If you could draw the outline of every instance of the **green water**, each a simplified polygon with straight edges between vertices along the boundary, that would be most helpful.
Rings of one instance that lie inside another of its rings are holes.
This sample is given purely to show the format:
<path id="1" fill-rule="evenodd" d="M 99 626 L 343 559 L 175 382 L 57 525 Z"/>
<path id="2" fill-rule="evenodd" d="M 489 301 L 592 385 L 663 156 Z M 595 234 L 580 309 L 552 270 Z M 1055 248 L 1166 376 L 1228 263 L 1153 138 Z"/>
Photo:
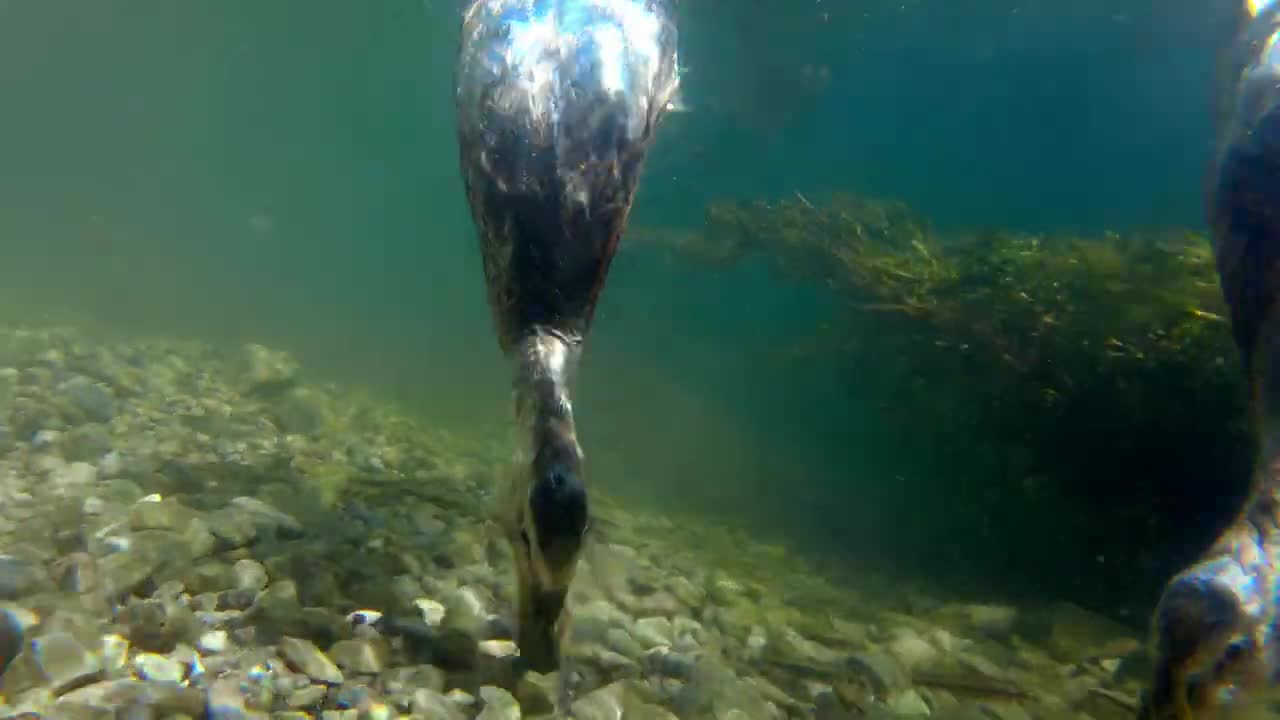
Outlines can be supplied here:
<path id="1" fill-rule="evenodd" d="M 509 417 L 507 372 L 493 339 L 475 240 L 458 177 L 450 78 L 459 10 L 443 0 L 336 1 L 4 0 L 0 2 L 0 279 L 5 316 L 27 319 L 47 310 L 68 311 L 102 328 L 165 333 L 231 343 L 254 340 L 295 352 L 312 376 L 366 388 L 434 423 L 477 436 L 501 438 Z M 632 219 L 634 225 L 697 228 L 706 203 L 723 198 L 771 200 L 843 189 L 905 199 L 942 228 L 1102 229 L 1201 225 L 1200 172 L 1211 142 L 1207 105 L 1216 21 L 1198 3 L 1078 2 L 757 2 L 735 7 L 708 0 L 681 10 L 688 113 L 673 115 L 661 130 Z M 1150 548 L 1080 534 L 1081 523 L 1027 515 L 1013 502 L 987 517 L 951 513 L 956 499 L 984 496 L 984 467 L 956 467 L 928 440 L 947 418 L 922 417 L 919 434 L 886 430 L 880 415 L 898 399 L 900 357 L 852 367 L 838 356 L 790 360 L 786 349 L 813 340 L 840 307 L 824 289 L 782 277 L 760 258 L 718 273 L 658 249 L 633 244 L 618 256 L 581 369 L 577 397 L 590 482 L 640 507 L 697 514 L 803 550 L 819 565 L 856 582 L 860 569 L 874 567 L 1037 603 L 1064 597 L 1137 622 L 1164 578 L 1207 540 L 1230 503 Z M 1106 499 L 1072 497 L 1076 516 Z"/>

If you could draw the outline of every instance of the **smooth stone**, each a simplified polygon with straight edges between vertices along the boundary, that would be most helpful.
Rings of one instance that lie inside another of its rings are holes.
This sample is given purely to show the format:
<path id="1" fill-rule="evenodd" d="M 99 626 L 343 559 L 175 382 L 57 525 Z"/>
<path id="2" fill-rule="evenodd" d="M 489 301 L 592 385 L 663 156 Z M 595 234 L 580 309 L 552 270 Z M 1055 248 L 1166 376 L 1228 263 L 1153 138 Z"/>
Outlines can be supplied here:
<path id="1" fill-rule="evenodd" d="M 358 638 L 349 640 L 341 640 L 331 647 L 328 654 L 339 667 L 346 671 L 358 674 L 378 674 L 384 670 L 390 657 L 390 648 L 386 641 L 381 638 Z"/>
<path id="2" fill-rule="evenodd" d="M 110 450 L 100 456 L 98 464 L 98 473 L 100 478 L 115 478 L 121 475 L 125 471 L 126 463 L 124 459 L 117 450 Z"/>
<path id="3" fill-rule="evenodd" d="M 448 531 L 448 525 L 438 517 L 441 510 L 433 505 L 427 504 L 420 504 L 411 514 L 411 519 L 417 532 L 429 539 L 434 539 Z"/>
<path id="4" fill-rule="evenodd" d="M 546 674 L 528 671 L 518 681 L 514 694 L 523 712 L 532 715 L 550 714 L 555 710 L 556 700 L 559 693 L 559 672 L 554 672 Z"/>
<path id="5" fill-rule="evenodd" d="M 477 587 L 464 586 L 446 595 L 444 602 L 446 613 L 441 623 L 443 629 L 461 632 L 476 641 L 491 639 L 487 636 L 489 627 L 488 619 L 490 614 L 489 609 L 492 605 L 487 593 Z"/>
<path id="6" fill-rule="evenodd" d="M 758 659 L 763 655 L 765 650 L 768 646 L 768 636 L 762 627 L 756 625 L 751 627 L 750 631 L 747 636 L 745 644 L 748 651 L 748 656 L 754 660 Z"/>
<path id="7" fill-rule="evenodd" d="M 127 624 L 130 641 L 140 650 L 158 653 L 169 653 L 176 649 L 178 643 L 193 640 L 200 630 L 194 614 L 188 606 L 174 598 L 132 600 L 126 607 L 120 618 Z"/>
<path id="8" fill-rule="evenodd" d="M 226 650 L 228 646 L 228 633 L 224 630 L 219 629 L 206 632 L 201 635 L 197 642 L 197 646 L 200 651 L 209 654 L 213 654 L 220 653 Z"/>
<path id="9" fill-rule="evenodd" d="M 229 508 L 225 508 L 209 514 L 208 518 L 210 530 L 217 540 L 220 546 L 226 549 L 232 549 L 245 547 L 251 544 L 257 539 L 258 527 L 253 518 Z"/>
<path id="10" fill-rule="evenodd" d="M 97 469 L 94 465 L 84 462 L 74 462 L 65 466 L 51 479 L 54 484 L 61 487 L 85 486 L 93 484 L 97 479 Z"/>
<path id="11" fill-rule="evenodd" d="M 329 657 L 310 641 L 294 637 L 284 636 L 280 644 L 281 651 L 288 663 L 296 670 L 319 682 L 332 685 L 341 685 L 344 681 L 344 675 Z"/>
<path id="12" fill-rule="evenodd" d="M 840 618 L 831 617 L 832 628 L 837 638 L 850 645 L 857 646 L 863 645 L 867 642 L 868 630 L 867 625 L 860 623 L 847 621 Z"/>
<path id="13" fill-rule="evenodd" d="M 965 611 L 969 623 L 976 629 L 993 637 L 1002 638 L 1012 633 L 1016 625 L 1018 618 L 1017 610 L 1011 607 L 995 605 L 967 605 Z"/>
<path id="14" fill-rule="evenodd" d="M 299 635 L 304 633 L 304 612 L 298 599 L 296 586 L 292 581 L 283 580 L 271 584 L 267 589 L 259 593 L 248 611 L 248 615 L 253 619 L 257 632 L 272 637 L 291 634 Z M 220 595 L 219 608 L 224 604 Z"/>
<path id="15" fill-rule="evenodd" d="M 119 634 L 109 634 L 103 636 L 101 640 L 101 656 L 104 670 L 109 673 L 114 673 L 125 668 L 128 662 L 128 656 L 131 642 Z"/>
<path id="16" fill-rule="evenodd" d="M 98 564 L 98 579 L 106 597 L 114 598 L 131 593 L 137 590 L 153 576 L 163 563 L 163 558 L 160 553 L 147 551 L 140 549 L 131 549 L 121 552 L 113 553 L 102 558 Z"/>
<path id="17" fill-rule="evenodd" d="M 665 617 L 650 617 L 637 620 L 631 634 L 646 650 L 662 645 L 671 645 L 673 632 L 672 623 Z"/>
<path id="18" fill-rule="evenodd" d="M 928 705 L 918 692 L 914 690 L 907 690 L 890 697 L 886 704 L 892 711 L 901 716 L 914 717 L 927 716 L 931 712 Z"/>
<path id="19" fill-rule="evenodd" d="M 229 589 L 215 594 L 215 608 L 224 611 L 237 611 L 249 609 L 254 606 L 265 593 L 248 589 Z"/>
<path id="20" fill-rule="evenodd" d="M 828 688 L 817 693 L 814 698 L 814 720 L 853 720 L 854 717 L 844 706 L 835 692 Z"/>
<path id="21" fill-rule="evenodd" d="M 690 675 L 696 662 L 696 658 L 691 655 L 674 651 L 666 646 L 657 646 L 644 654 L 644 665 L 652 672 L 661 676 L 684 679 Z"/>
<path id="22" fill-rule="evenodd" d="M 1008 702 L 990 701 L 982 704 L 982 708 L 989 715 L 995 716 L 996 720 L 1031 720 L 1031 716 L 1025 708 L 1013 702 Z"/>
<path id="23" fill-rule="evenodd" d="M 931 716 L 936 720 L 991 720 L 998 715 L 990 710 L 986 705 L 974 702 L 961 702 L 940 708 Z M 1080 715 L 1066 715 L 1061 720 L 1080 718 Z"/>
<path id="24" fill-rule="evenodd" d="M 487 685 L 479 689 L 480 698 L 483 704 L 483 709 L 476 720 L 521 720 L 521 708 L 513 696 L 505 689 Z"/>
<path id="25" fill-rule="evenodd" d="M 55 696 L 48 688 L 37 688 L 28 691 L 14 698 L 12 706 L 0 705 L 0 712 L 5 720 L 42 720 L 48 716 L 50 706 L 55 704 Z"/>
<path id="26" fill-rule="evenodd" d="M 519 660 L 519 650 L 515 643 L 509 640 L 489 640 L 478 643 L 477 648 L 475 670 L 478 683 L 508 688 L 515 686 L 518 675 L 517 664 Z"/>
<path id="27" fill-rule="evenodd" d="M 785 625 L 768 631 L 769 648 L 784 661 L 819 667 L 835 666 L 842 658 L 840 654 L 802 635 L 793 628 Z"/>
<path id="28" fill-rule="evenodd" d="M 605 634 L 605 643 L 610 649 L 628 657 L 638 657 L 644 653 L 646 649 L 631 636 L 627 631 L 620 627 L 614 627 L 607 630 Z"/>
<path id="29" fill-rule="evenodd" d="M 193 595 L 198 595 L 206 593 L 214 593 L 235 587 L 236 581 L 236 575 L 232 567 L 226 563 L 216 560 L 200 562 L 182 575 L 182 581 L 187 592 Z"/>
<path id="30" fill-rule="evenodd" d="M 1047 644 L 1050 654 L 1061 662 L 1074 663 L 1092 656 L 1113 654 L 1106 651 L 1123 639 L 1131 640 L 1131 629 L 1099 614 L 1066 602 L 1057 602 L 1049 609 L 1045 618 L 1029 617 L 1018 625 L 1027 625 L 1026 638 L 1038 641 L 1037 631 L 1045 632 L 1043 625 L 1047 624 Z"/>
<path id="31" fill-rule="evenodd" d="M 268 503 L 253 497 L 241 496 L 230 501 L 230 509 L 246 514 L 258 527 L 260 531 L 265 530 L 273 534 L 280 534 L 287 537 L 300 537 L 303 533 L 303 527 L 294 517 L 277 509 Z"/>
<path id="32" fill-rule="evenodd" d="M 98 680 L 103 672 L 102 662 L 97 655 L 84 647 L 72 634 L 64 632 L 54 632 L 32 640 L 9 666 L 0 680 L 0 689 L 8 696 L 13 696 L 38 685 L 45 685 L 57 696 Z"/>
<path id="33" fill-rule="evenodd" d="M 982 656 L 970 653 L 958 653 L 955 658 L 958 663 L 974 671 L 979 675 L 994 678 L 1003 678 L 1007 676 L 1007 672 L 997 664 Z"/>
<path id="34" fill-rule="evenodd" d="M 243 590 L 261 591 L 268 585 L 268 575 L 264 566 L 253 559 L 238 559 L 233 567 L 235 588 Z"/>
<path id="35" fill-rule="evenodd" d="M 23 596 L 38 589 L 43 579 L 43 575 L 38 568 L 26 561 L 10 555 L 0 555 L 0 600 L 12 600 Z"/>
<path id="36" fill-rule="evenodd" d="M 271 415 L 272 419 L 282 432 L 290 434 L 314 434 L 326 425 L 327 419 L 323 396 L 311 388 L 295 387 L 288 391 L 273 403 Z"/>
<path id="37" fill-rule="evenodd" d="M 610 673 L 614 673 L 618 676 L 630 676 L 638 674 L 638 664 L 630 658 L 626 656 L 598 645 L 589 644 L 576 650 L 576 654 L 590 663 Z"/>
<path id="38" fill-rule="evenodd" d="M 709 594 L 712 601 L 720 605 L 731 605 L 743 597 L 746 591 L 745 586 L 735 580 L 725 577 L 720 577 L 713 581 Z"/>
<path id="39" fill-rule="evenodd" d="M 707 632 L 703 625 L 692 618 L 685 616 L 678 616 L 672 621 L 673 632 L 677 642 L 672 646 L 676 649 L 681 649 L 678 646 L 683 638 L 688 638 L 695 644 L 700 644 L 703 640 Z"/>
<path id="40" fill-rule="evenodd" d="M 101 422 L 109 421 L 116 413 L 116 403 L 113 393 L 103 384 L 95 382 L 84 376 L 76 376 L 63 383 L 59 388 L 61 394 L 90 421 Z"/>
<path id="41" fill-rule="evenodd" d="M 439 718 L 443 720 L 461 720 L 466 717 L 458 704 L 439 692 L 431 689 L 419 688 L 413 692 L 410 704 L 410 710 L 416 716 L 427 718 Z"/>
<path id="42" fill-rule="evenodd" d="M 134 657 L 133 664 L 135 669 L 142 678 L 153 681 L 178 683 L 182 681 L 185 675 L 185 670 L 182 664 L 165 656 L 152 653 L 140 653 Z"/>
<path id="43" fill-rule="evenodd" d="M 689 607 L 696 608 L 701 607 L 704 603 L 706 599 L 706 594 L 703 589 L 695 585 L 685 577 L 676 577 L 670 581 L 670 590 L 680 602 Z"/>
<path id="44" fill-rule="evenodd" d="M 216 678 L 210 686 L 208 693 L 208 714 L 209 720 L 247 720 L 247 710 L 244 696 L 240 688 L 240 677 L 233 675 Z"/>
<path id="45" fill-rule="evenodd" d="M 197 516 L 196 512 L 175 499 L 149 496 L 131 506 L 129 513 L 130 527 L 135 530 L 165 530 L 179 532 L 185 529 Z"/>
<path id="46" fill-rule="evenodd" d="M 664 708 L 648 701 L 631 681 L 619 681 L 588 693 L 572 703 L 571 716 L 576 720 L 633 720 L 677 720 L 677 716 Z M 720 712 L 718 707 L 711 717 L 739 720 L 756 720 L 755 716 L 743 715 L 741 710 L 732 708 L 725 712 Z"/>
<path id="47" fill-rule="evenodd" d="M 260 344 L 250 343 L 243 348 L 240 364 L 248 392 L 269 392 L 274 389 L 290 387 L 294 384 L 299 367 L 297 362 L 286 352 L 271 349 Z"/>
<path id="48" fill-rule="evenodd" d="M 31 440 L 31 447 L 35 450 L 47 450 L 55 446 L 63 435 L 60 431 L 52 429 L 42 429 L 35 433 Z M 50 458 L 47 459 L 57 464 L 61 464 L 61 458 Z M 46 464 L 41 469 L 46 471 L 50 469 Z"/>
<path id="49" fill-rule="evenodd" d="M 512 641 L 508 640 L 488 640 L 480 642 L 477 646 L 479 651 L 483 654 L 496 658 L 513 657 L 519 654 L 518 646 Z"/>
<path id="50" fill-rule="evenodd" d="M 879 697 L 887 697 L 891 692 L 904 688 L 908 681 L 904 671 L 893 656 L 874 650 L 869 650 L 851 655 L 846 662 L 848 669 L 868 682 Z"/>
<path id="51" fill-rule="evenodd" d="M 216 548 L 216 540 L 202 520 L 196 518 L 176 531 L 156 530 L 140 530 L 132 533 L 128 554 L 141 554 L 155 562 L 156 570 L 174 574 L 179 574 L 195 562 L 211 554 Z M 167 575 L 163 579 L 173 579 Z"/>
<path id="52" fill-rule="evenodd" d="M 209 525 L 199 518 L 194 518 L 187 526 L 175 534 L 178 538 L 184 554 L 180 559 L 173 559 L 174 564 L 186 565 L 203 557 L 208 557 L 218 549 L 218 538 L 214 538 L 214 533 L 209 532 Z"/>
<path id="53" fill-rule="evenodd" d="M 889 652 L 908 670 L 935 660 L 940 654 L 936 648 L 910 628 L 896 628 L 892 634 L 892 639 L 888 648 Z"/>
<path id="54" fill-rule="evenodd" d="M 327 688 L 322 685 L 311 685 L 294 691 L 287 698 L 286 703 L 293 708 L 311 707 L 316 706 L 323 702 L 328 692 Z"/>
<path id="55" fill-rule="evenodd" d="M 132 679 L 120 679 L 109 681 L 99 682 L 68 693 L 60 698 L 56 706 L 60 712 L 63 708 L 86 707 L 113 713 L 105 716 L 113 719 L 154 718 L 206 718 L 206 705 L 204 694 L 199 689 L 172 684 L 149 683 Z M 209 714 L 207 717 L 224 719 L 228 717 Z M 55 717 L 63 717 L 59 712 Z"/>
<path id="56" fill-rule="evenodd" d="M 446 673 L 441 669 L 432 665 L 419 665 L 414 666 L 394 668 L 387 671 L 382 675 L 383 686 L 388 693 L 399 693 L 408 695 L 418 689 L 427 689 L 441 694 L 446 686 Z"/>
<path id="57" fill-rule="evenodd" d="M 36 402 L 22 398 L 18 398 L 11 404 L 10 427 L 18 439 L 24 441 L 32 441 L 33 445 L 41 432 L 46 431 L 53 431 L 62 424 L 55 411 L 46 404 Z M 57 434 L 51 437 L 56 440 Z"/>
<path id="58" fill-rule="evenodd" d="M 92 423 L 75 428 L 68 432 L 62 439 L 62 446 L 65 457 L 72 461 L 97 461 L 109 453 L 112 448 L 112 438 L 104 424 Z M 100 464 L 96 469 L 97 473 L 102 473 L 103 468 Z"/>
<path id="59" fill-rule="evenodd" d="M 414 606 L 419 610 L 424 621 L 428 626 L 435 627 L 440 625 L 446 614 L 446 609 L 444 605 L 429 598 L 418 598 L 413 601 Z"/>
<path id="60" fill-rule="evenodd" d="M 468 692 L 459 688 L 454 688 L 443 695 L 451 702 L 461 707 L 469 707 L 475 704 L 476 698 Z"/>

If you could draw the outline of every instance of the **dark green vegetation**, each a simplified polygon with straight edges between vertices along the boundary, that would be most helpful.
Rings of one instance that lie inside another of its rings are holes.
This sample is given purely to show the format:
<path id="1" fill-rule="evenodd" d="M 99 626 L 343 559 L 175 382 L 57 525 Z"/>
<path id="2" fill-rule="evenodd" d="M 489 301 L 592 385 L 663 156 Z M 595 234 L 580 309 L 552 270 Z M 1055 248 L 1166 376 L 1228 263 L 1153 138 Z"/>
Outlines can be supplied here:
<path id="1" fill-rule="evenodd" d="M 1153 594 L 1165 575 L 1203 546 L 1230 514 L 1244 491 L 1254 446 L 1242 377 L 1224 311 L 1208 239 L 1185 231 L 1050 237 L 997 230 L 944 237 L 903 204 L 840 195 L 818 205 L 799 195 L 777 203 L 720 203 L 709 205 L 700 234 L 648 233 L 650 237 L 704 263 L 722 266 L 759 253 L 788 276 L 828 286 L 841 308 L 820 342 L 801 353 L 840 358 L 863 382 L 885 388 L 879 420 L 903 435 L 898 452 L 919 447 L 918 471 L 947 480 L 925 480 L 899 513 L 925 563 L 970 578 L 1015 566 L 1048 585 L 1099 584 L 1111 600 Z M 865 395 L 843 401 L 867 403 Z"/>

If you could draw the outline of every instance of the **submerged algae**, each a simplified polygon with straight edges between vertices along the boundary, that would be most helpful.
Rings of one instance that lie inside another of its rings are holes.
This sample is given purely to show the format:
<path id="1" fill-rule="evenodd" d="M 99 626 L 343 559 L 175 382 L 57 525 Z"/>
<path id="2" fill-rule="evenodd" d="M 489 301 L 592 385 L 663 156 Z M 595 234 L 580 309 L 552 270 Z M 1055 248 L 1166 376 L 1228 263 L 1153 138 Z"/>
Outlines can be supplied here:
<path id="1" fill-rule="evenodd" d="M 945 234 L 902 202 L 838 194 L 820 203 L 799 194 L 777 202 L 716 202 L 706 207 L 703 227 L 696 231 L 637 228 L 632 243 L 666 248 L 693 262 L 722 271 L 749 257 L 761 257 L 789 278 L 831 289 L 836 315 L 809 345 L 789 349 L 785 360 L 838 360 L 860 394 L 850 402 L 877 403 L 877 423 L 892 428 L 951 477 L 910 501 L 921 532 L 944 538 L 949 530 L 982 528 L 994 517 L 1021 517 L 1029 538 L 1038 532 L 1036 517 L 1075 542 L 1054 550 L 1035 540 L 991 552 L 951 541 L 945 544 L 965 558 L 1008 556 L 1010 564 L 1059 566 L 1065 576 L 1104 554 L 1124 585 L 1158 585 L 1165 568 L 1143 549 L 1168 544 L 1175 533 L 1191 544 L 1197 534 L 1210 538 L 1217 515 L 1230 515 L 1244 490 L 1256 439 L 1247 413 L 1246 396 L 1208 240 L 1199 233 L 1176 229 L 1083 236 L 1066 233 L 1040 234 L 1000 230 Z M 1206 492 L 1206 477 L 1218 484 Z"/>
<path id="2" fill-rule="evenodd" d="M 919 354 L 950 352 L 978 354 L 1038 387 L 1035 396 L 1047 407 L 1102 372 L 1163 367 L 1216 368 L 1231 347 L 1209 242 L 1196 232 L 1172 231 L 1090 237 L 991 231 L 944 237 L 903 203 L 836 195 L 823 207 L 801 196 L 776 203 L 717 203 L 707 207 L 704 233 L 689 235 L 670 231 L 639 233 L 695 257 L 727 264 L 753 253 L 764 253 L 787 274 L 823 283 L 840 295 L 851 311 L 896 316 L 898 336 L 914 344 Z"/>

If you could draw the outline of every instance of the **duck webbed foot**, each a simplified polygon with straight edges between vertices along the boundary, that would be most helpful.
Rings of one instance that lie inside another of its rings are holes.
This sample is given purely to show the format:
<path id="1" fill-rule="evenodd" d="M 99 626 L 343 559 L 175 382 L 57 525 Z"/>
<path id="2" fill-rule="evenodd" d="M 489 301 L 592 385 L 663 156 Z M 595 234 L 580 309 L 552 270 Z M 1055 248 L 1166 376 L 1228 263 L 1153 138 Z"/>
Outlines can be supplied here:
<path id="1" fill-rule="evenodd" d="M 1272 686 L 1275 673 L 1273 628 L 1275 605 L 1270 559 L 1276 550 L 1261 532 L 1249 514 L 1228 529 L 1209 556 L 1175 576 L 1166 586 L 1154 615 L 1155 657 L 1154 674 L 1139 711 L 1140 720 L 1197 720 L 1216 716 L 1219 709 L 1234 705 L 1255 689 Z"/>

